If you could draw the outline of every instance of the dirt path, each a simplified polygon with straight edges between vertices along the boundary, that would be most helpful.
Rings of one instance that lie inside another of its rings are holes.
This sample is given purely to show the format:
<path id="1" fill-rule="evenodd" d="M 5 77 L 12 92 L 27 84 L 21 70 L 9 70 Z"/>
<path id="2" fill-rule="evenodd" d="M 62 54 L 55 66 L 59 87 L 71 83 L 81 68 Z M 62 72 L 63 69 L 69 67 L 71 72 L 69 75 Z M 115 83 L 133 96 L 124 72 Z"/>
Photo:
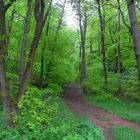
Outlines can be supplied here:
<path id="1" fill-rule="evenodd" d="M 79 85 L 73 84 L 71 85 L 69 85 L 65 86 L 63 95 L 62 96 L 62 97 L 64 101 L 68 106 L 71 110 L 73 112 L 78 116 L 85 116 L 98 127 L 102 129 L 104 134 L 107 139 L 108 140 L 113 140 L 113 137 L 111 131 L 111 127 L 114 125 L 119 125 L 133 128 L 137 131 L 140 131 L 140 125 L 138 125 L 134 123 L 126 121 L 114 115 L 99 108 L 95 107 L 92 106 L 85 102 L 83 98 L 82 97 L 82 91 Z"/>

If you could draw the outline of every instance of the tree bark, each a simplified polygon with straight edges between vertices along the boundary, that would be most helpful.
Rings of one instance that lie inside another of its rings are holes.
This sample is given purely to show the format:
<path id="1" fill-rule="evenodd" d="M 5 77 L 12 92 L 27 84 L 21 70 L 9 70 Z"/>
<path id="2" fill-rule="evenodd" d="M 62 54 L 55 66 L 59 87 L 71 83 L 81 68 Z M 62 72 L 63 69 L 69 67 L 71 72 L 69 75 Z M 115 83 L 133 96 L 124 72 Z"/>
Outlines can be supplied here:
<path id="1" fill-rule="evenodd" d="M 77 10 L 78 8 L 79 23 L 80 31 L 81 45 L 81 65 L 80 69 L 81 67 L 80 74 L 81 74 L 80 77 L 80 82 L 82 83 L 86 78 L 86 67 L 85 52 L 85 42 L 86 38 L 87 24 L 87 16 L 85 12 L 84 15 L 83 15 L 82 15 L 81 10 L 81 6 L 80 8 L 81 3 L 80 2 L 82 1 L 78 0 L 78 1 L 77 6 L 78 4 Z M 81 17 L 83 16 L 84 16 L 85 17 Z"/>
<path id="2" fill-rule="evenodd" d="M 27 10 L 26 13 L 24 27 L 23 39 L 22 44 L 21 51 L 20 66 L 20 85 L 23 79 L 25 66 L 26 54 L 27 41 L 27 37 L 29 30 L 29 21 L 30 23 L 29 19 L 30 21 L 31 12 L 31 8 L 32 0 L 28 0 Z"/>
<path id="3" fill-rule="evenodd" d="M 133 40 L 135 45 L 134 49 L 135 47 L 135 52 L 137 65 L 138 75 L 139 85 L 140 83 L 140 34 L 138 26 L 138 22 L 136 16 L 136 11 L 135 7 L 134 2 L 133 0 L 126 0 L 127 5 L 128 9 L 129 18 L 131 26 Z"/>
<path id="4" fill-rule="evenodd" d="M 40 76 L 40 87 L 44 86 L 43 85 L 43 81 L 44 67 L 44 59 L 45 49 L 47 44 L 46 41 L 49 31 L 50 19 L 51 13 L 50 11 L 49 18 L 46 29 L 46 35 L 43 46 L 42 51 L 41 59 L 41 63 Z"/>
<path id="5" fill-rule="evenodd" d="M 3 107 L 4 117 L 6 122 L 9 123 L 10 119 L 10 103 L 9 94 L 8 87 L 8 83 L 6 75 L 5 61 L 6 51 L 6 45 L 7 47 L 6 40 L 6 20 L 5 22 L 6 9 L 4 7 L 4 3 L 2 0 L 0 3 L 0 81 L 2 93 L 3 103 Z"/>
<path id="6" fill-rule="evenodd" d="M 47 79 L 50 75 L 50 73 L 53 66 L 52 67 L 54 60 L 54 58 L 53 58 L 55 51 L 55 47 L 54 47 L 57 41 L 58 35 L 60 31 L 62 24 L 64 14 L 65 6 L 67 1 L 65 0 L 63 2 L 61 11 L 59 17 L 58 22 L 56 26 L 56 32 L 54 38 L 54 44 L 52 48 L 51 49 L 52 56 L 52 60 L 49 60 L 47 68 L 47 75 L 46 73 Z"/>
<path id="7" fill-rule="evenodd" d="M 117 30 L 118 36 L 118 40 L 117 51 L 118 53 L 117 62 L 118 60 L 117 65 L 117 72 L 120 73 L 121 73 L 121 59 L 120 46 L 120 15 L 121 17 L 120 8 L 120 0 L 117 0 L 118 6 L 118 26 L 117 24 L 118 27 L 117 28 L 118 32 Z"/>
<path id="8" fill-rule="evenodd" d="M 105 38 L 104 34 L 105 30 L 104 25 L 105 27 L 104 23 L 105 25 L 104 20 L 105 20 L 102 14 L 101 9 L 101 1 L 99 0 L 97 0 L 98 8 L 99 17 L 100 25 L 101 38 L 101 42 L 102 56 L 103 69 L 104 73 L 104 83 L 107 90 L 108 79 L 107 74 L 106 57 L 105 42 Z"/>
<path id="9" fill-rule="evenodd" d="M 23 79 L 20 85 L 19 90 L 17 96 L 17 105 L 20 100 L 20 99 L 24 94 L 27 87 L 30 76 L 31 75 L 34 62 L 34 61 L 36 50 L 38 46 L 39 42 L 42 32 L 43 28 L 47 18 L 48 18 L 49 12 L 51 8 L 52 2 L 52 0 L 50 0 L 49 6 L 47 11 L 45 15 L 44 14 L 44 1 L 40 0 L 35 0 L 35 5 L 34 12 L 36 23 L 34 38 L 33 38 L 30 51 L 29 56 L 29 62 L 27 64 L 26 71 L 25 71 Z"/>

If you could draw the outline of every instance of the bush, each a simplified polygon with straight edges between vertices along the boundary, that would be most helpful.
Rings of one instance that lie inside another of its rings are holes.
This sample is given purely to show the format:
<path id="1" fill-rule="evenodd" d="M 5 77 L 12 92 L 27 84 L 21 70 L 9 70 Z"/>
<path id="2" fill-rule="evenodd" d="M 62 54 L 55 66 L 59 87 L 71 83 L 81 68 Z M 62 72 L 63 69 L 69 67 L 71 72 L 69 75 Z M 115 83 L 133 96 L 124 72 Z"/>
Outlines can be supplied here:
<path id="1" fill-rule="evenodd" d="M 117 102 L 121 102 L 119 99 L 111 94 L 109 94 L 105 93 L 107 94 L 102 94 L 98 95 L 93 99 L 100 102 L 112 101 Z"/>
<path id="2" fill-rule="evenodd" d="M 57 111 L 57 103 L 54 101 L 58 99 L 57 98 L 49 95 L 46 94 L 48 94 L 47 92 L 43 92 L 40 90 L 34 87 L 30 87 L 22 98 L 18 105 L 18 107 L 20 110 L 20 112 L 14 116 L 14 122 L 15 122 L 17 127 L 22 130 L 27 130 L 25 129 L 33 130 L 37 128 L 35 127 L 42 126 L 47 127 L 51 122 L 54 116 L 56 115 Z M 45 91 L 49 91 L 51 90 L 47 90 Z"/>

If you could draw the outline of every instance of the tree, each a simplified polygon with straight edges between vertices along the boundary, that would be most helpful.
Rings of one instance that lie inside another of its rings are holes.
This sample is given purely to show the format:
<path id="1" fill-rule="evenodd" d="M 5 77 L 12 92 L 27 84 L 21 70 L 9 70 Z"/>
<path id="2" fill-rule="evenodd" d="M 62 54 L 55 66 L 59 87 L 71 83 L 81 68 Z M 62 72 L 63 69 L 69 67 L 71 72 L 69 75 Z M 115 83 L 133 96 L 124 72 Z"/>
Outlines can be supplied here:
<path id="1" fill-rule="evenodd" d="M 3 101 L 3 107 L 4 117 L 7 123 L 8 122 L 9 124 L 10 118 L 10 102 L 9 95 L 8 86 L 8 82 L 6 74 L 5 62 L 6 52 L 7 43 L 6 40 L 6 13 L 10 6 L 13 4 L 14 0 L 12 0 L 5 5 L 5 2 L 3 0 L 1 1 L 0 2 L 0 81 L 2 93 Z"/>
<path id="2" fill-rule="evenodd" d="M 28 61 L 27 66 L 24 74 L 23 79 L 20 85 L 17 97 L 17 104 L 20 100 L 20 99 L 24 94 L 27 87 L 30 76 L 31 75 L 34 62 L 34 61 L 36 50 L 38 46 L 39 42 L 42 32 L 44 26 L 49 14 L 52 4 L 52 0 L 50 0 L 47 12 L 45 14 L 44 7 L 44 3 L 45 5 L 44 1 L 40 0 L 35 0 L 35 4 L 34 13 L 36 25 L 35 30 L 34 36 L 32 42 L 30 51 L 29 56 L 29 63 Z"/>
<path id="3" fill-rule="evenodd" d="M 118 54 L 117 61 L 117 72 L 120 73 L 121 71 L 121 60 L 120 47 L 120 14 L 121 16 L 120 9 L 120 0 L 117 0 L 118 6 L 118 21 L 117 25 L 118 27 L 117 28 L 118 32 L 117 30 L 118 36 L 118 43 L 117 47 L 118 45 L 117 50 Z"/>
<path id="4" fill-rule="evenodd" d="M 83 9 L 83 13 L 82 14 L 81 4 L 81 0 L 78 0 L 77 3 L 77 11 L 79 19 L 78 18 L 79 22 L 80 34 L 81 43 L 79 44 L 81 44 L 80 48 L 81 46 L 81 56 L 80 54 L 81 58 L 81 62 L 80 73 L 81 74 L 80 77 L 80 81 L 81 83 L 84 82 L 85 78 L 86 80 L 86 63 L 85 56 L 86 58 L 85 54 L 86 56 L 85 51 L 86 36 L 87 28 L 87 16 L 86 9 Z"/>
<path id="5" fill-rule="evenodd" d="M 107 87 L 108 82 L 107 71 L 106 60 L 106 56 L 105 41 L 105 35 L 104 37 L 105 33 L 104 35 L 105 31 L 105 26 L 104 15 L 102 15 L 101 8 L 102 10 L 103 8 L 103 0 L 101 1 L 102 0 L 97 0 L 98 7 L 98 11 L 100 24 L 100 31 L 101 37 L 100 35 L 101 39 L 100 37 L 101 44 L 101 48 L 102 50 L 101 49 L 102 53 L 102 59 L 104 74 L 104 82 L 106 89 Z M 102 8 L 101 7 L 102 5 Z"/>
<path id="6" fill-rule="evenodd" d="M 137 65 L 138 73 L 138 77 L 139 83 L 140 85 L 140 35 L 138 26 L 138 22 L 136 16 L 136 12 L 134 2 L 133 0 L 126 0 L 128 11 L 130 23 L 131 25 L 132 35 L 134 43 L 135 53 Z"/>
<path id="7" fill-rule="evenodd" d="M 23 39 L 22 43 L 21 52 L 20 67 L 20 84 L 22 82 L 24 74 L 25 64 L 26 51 L 27 43 L 27 37 L 29 30 L 30 22 L 31 10 L 32 6 L 31 8 L 32 4 L 32 0 L 28 0 L 27 4 L 27 8 L 26 15 L 24 19 L 25 20 L 24 27 Z"/>

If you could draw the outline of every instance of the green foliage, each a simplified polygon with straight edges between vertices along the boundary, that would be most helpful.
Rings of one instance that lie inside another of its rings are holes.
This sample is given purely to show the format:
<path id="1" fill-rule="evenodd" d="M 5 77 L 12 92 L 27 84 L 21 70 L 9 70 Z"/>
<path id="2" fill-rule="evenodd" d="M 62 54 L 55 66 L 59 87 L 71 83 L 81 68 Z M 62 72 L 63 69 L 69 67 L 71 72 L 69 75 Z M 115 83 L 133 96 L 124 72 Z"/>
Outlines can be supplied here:
<path id="1" fill-rule="evenodd" d="M 118 126 L 114 126 L 112 129 L 114 136 L 114 140 L 139 140 L 140 138 L 140 134 L 139 134 L 134 130 L 131 128 L 124 127 Z"/>
<path id="2" fill-rule="evenodd" d="M 101 94 L 94 97 L 96 98 L 94 98 L 97 102 L 101 102 L 112 101 L 113 103 L 113 101 L 117 102 L 121 102 L 118 98 L 113 96 L 112 94 L 106 94 L 108 93 L 104 94 Z"/>
<path id="3" fill-rule="evenodd" d="M 72 119 L 74 120 L 70 120 L 64 121 L 58 126 L 54 128 L 54 127 L 48 129 L 48 137 L 46 137 L 50 140 L 62 139 L 63 140 L 86 140 L 84 139 L 89 140 L 104 140 L 104 139 L 99 130 L 88 121 L 83 119 Z"/>
<path id="4" fill-rule="evenodd" d="M 41 92 L 45 93 L 43 94 L 50 93 L 52 95 L 60 95 L 61 92 L 62 94 L 62 87 L 60 85 L 51 83 L 51 84 L 48 85 L 47 88 L 41 90 Z"/>
<path id="5" fill-rule="evenodd" d="M 43 92 L 40 90 L 34 87 L 29 87 L 26 93 L 22 98 L 18 105 L 18 107 L 20 110 L 20 112 L 14 116 L 14 122 L 15 122 L 17 127 L 22 130 L 27 129 L 31 130 L 35 130 L 37 126 L 42 126 L 47 127 L 51 122 L 54 116 L 56 115 L 57 111 L 57 103 L 55 102 L 56 98 L 57 97 L 49 96 L 47 92 Z M 49 92 L 52 91 L 54 91 L 49 89 L 50 90 L 45 90 Z"/>
<path id="6" fill-rule="evenodd" d="M 140 97 L 139 84 L 137 78 L 137 73 L 136 71 L 133 71 L 129 72 L 127 74 L 127 72 L 123 74 L 121 78 L 122 78 L 122 83 L 121 81 L 122 89 L 125 91 L 123 91 L 125 96 L 128 97 L 129 101 L 130 100 L 139 102 L 140 101 Z"/>
<path id="7" fill-rule="evenodd" d="M 88 93 L 99 94 L 115 94 L 117 92 L 118 88 L 118 74 L 114 74 L 114 72 L 108 72 L 108 81 L 107 92 L 106 90 L 105 83 L 104 85 L 104 80 L 103 69 L 102 64 L 99 60 L 101 59 L 97 58 L 93 60 L 93 64 L 92 64 L 87 67 L 88 75 L 86 80 L 84 81 L 83 86 L 87 89 Z"/>

